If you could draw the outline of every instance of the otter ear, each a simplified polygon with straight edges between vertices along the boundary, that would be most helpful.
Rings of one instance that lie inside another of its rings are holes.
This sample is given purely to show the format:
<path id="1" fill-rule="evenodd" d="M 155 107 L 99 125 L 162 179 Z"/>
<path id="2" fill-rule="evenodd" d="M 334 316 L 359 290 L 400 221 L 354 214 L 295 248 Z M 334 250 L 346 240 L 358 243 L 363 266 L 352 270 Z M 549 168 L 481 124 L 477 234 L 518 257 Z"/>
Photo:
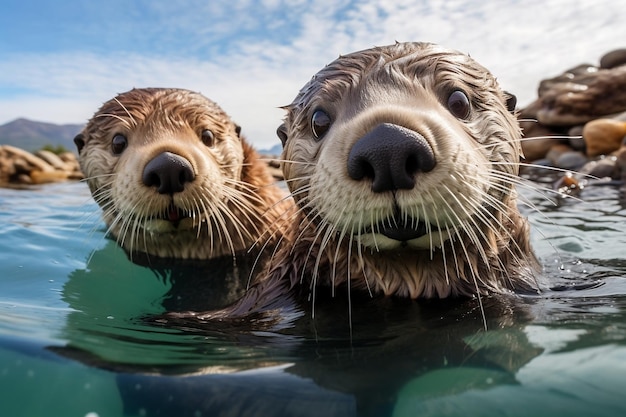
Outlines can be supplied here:
<path id="1" fill-rule="evenodd" d="M 235 131 L 238 137 L 241 137 L 241 129 L 242 129 L 240 125 L 236 124 L 235 125 Z"/>
<path id="2" fill-rule="evenodd" d="M 515 95 L 506 91 L 504 91 L 504 93 L 506 101 L 506 105 L 509 112 L 513 113 L 515 110 L 517 102 L 517 99 Z"/>
<path id="3" fill-rule="evenodd" d="M 79 155 L 85 145 L 84 136 L 81 132 L 80 134 L 76 135 L 74 139 L 73 140 L 77 148 Z"/>
<path id="4" fill-rule="evenodd" d="M 281 141 L 282 145 L 284 146 L 288 138 L 287 131 L 285 124 L 283 123 L 277 128 L 277 132 L 276 132 L 278 136 Z"/>

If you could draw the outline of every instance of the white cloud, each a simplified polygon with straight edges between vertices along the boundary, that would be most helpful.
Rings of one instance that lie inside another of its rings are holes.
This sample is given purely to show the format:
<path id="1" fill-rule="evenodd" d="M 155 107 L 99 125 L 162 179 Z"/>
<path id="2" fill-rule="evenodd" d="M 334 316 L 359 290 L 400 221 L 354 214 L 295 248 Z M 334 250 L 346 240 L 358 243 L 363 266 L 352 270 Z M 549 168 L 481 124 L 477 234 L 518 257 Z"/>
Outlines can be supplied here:
<path id="1" fill-rule="evenodd" d="M 185 36 L 188 44 L 206 52 L 200 55 L 180 53 L 169 56 L 112 51 L 104 55 L 81 51 L 40 54 L 18 54 L 0 62 L 0 88 L 13 91 L 28 90 L 24 95 L 6 94 L 0 97 L 0 124 L 20 116 L 59 123 L 80 123 L 86 121 L 101 104 L 116 94 L 134 87 L 153 86 L 181 87 L 200 91 L 216 101 L 242 126 L 247 136 L 258 146 L 265 147 L 277 142 L 274 132 L 282 117 L 282 111 L 276 107 L 289 103 L 302 85 L 318 70 L 342 53 L 400 41 L 416 40 L 433 41 L 469 53 L 497 76 L 503 87 L 517 94 L 524 105 L 533 98 L 539 80 L 554 75 L 581 62 L 596 62 L 602 54 L 612 49 L 625 46 L 621 22 L 626 21 L 626 11 L 617 2 L 606 0 L 591 2 L 548 2 L 536 0 L 482 3 L 469 0 L 457 0 L 453 2 L 425 1 L 361 1 L 352 3 L 332 1 L 298 2 L 266 0 L 263 7 L 233 1 L 229 7 L 177 16 L 174 29 L 163 31 L 162 36 L 175 37 Z M 237 27 L 248 30 L 254 23 L 267 28 L 267 32 L 247 32 L 244 39 L 236 37 Z M 154 13 L 162 17 L 174 11 L 165 8 Z M 158 29 L 148 33 L 160 37 Z"/>

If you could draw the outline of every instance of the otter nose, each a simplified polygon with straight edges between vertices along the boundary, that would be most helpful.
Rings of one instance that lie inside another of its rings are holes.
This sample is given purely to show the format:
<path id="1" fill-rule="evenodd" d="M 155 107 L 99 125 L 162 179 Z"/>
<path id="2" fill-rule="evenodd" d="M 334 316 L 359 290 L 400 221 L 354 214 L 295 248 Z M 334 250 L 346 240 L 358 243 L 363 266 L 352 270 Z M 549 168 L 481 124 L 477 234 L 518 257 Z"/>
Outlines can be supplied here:
<path id="1" fill-rule="evenodd" d="M 401 126 L 389 123 L 381 123 L 358 140 L 351 149 L 348 158 L 348 173 L 351 178 L 359 181 L 367 178 L 372 181 L 371 189 L 375 192 L 393 191 L 400 189 L 412 189 L 415 185 L 415 173 L 430 171 L 435 167 L 436 163 L 433 151 L 429 144 L 419 133 Z"/>
<path id="2" fill-rule="evenodd" d="M 149 187 L 155 186 L 160 194 L 172 194 L 183 190 L 185 183 L 190 182 L 195 178 L 191 165 L 185 158 L 170 152 L 163 152 L 151 160 L 145 167 L 143 171 L 142 182 Z"/>

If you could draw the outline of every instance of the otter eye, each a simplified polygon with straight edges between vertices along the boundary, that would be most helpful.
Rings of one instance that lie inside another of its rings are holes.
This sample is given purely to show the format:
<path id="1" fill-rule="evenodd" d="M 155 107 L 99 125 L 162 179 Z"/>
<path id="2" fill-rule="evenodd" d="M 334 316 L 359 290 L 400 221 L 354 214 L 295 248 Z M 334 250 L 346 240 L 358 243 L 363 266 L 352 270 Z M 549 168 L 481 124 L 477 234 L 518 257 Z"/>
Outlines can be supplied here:
<path id="1" fill-rule="evenodd" d="M 326 112 L 322 110 L 316 110 L 313 114 L 311 120 L 311 128 L 314 135 L 316 139 L 321 139 L 328 130 L 330 128 L 331 122 L 330 116 Z"/>
<path id="2" fill-rule="evenodd" d="M 209 147 L 213 146 L 214 142 L 214 134 L 211 130 L 207 129 L 206 129 L 201 132 L 201 139 L 204 144 Z"/>
<path id="3" fill-rule="evenodd" d="M 467 96 L 463 91 L 459 90 L 454 90 L 448 98 L 447 105 L 448 109 L 451 113 L 453 115 L 459 119 L 465 119 L 469 116 L 470 112 L 470 104 L 469 100 Z"/>
<path id="4" fill-rule="evenodd" d="M 118 155 L 122 153 L 126 148 L 128 144 L 127 138 L 124 135 L 120 134 L 116 134 L 113 138 L 111 144 L 112 150 L 114 154 Z"/>

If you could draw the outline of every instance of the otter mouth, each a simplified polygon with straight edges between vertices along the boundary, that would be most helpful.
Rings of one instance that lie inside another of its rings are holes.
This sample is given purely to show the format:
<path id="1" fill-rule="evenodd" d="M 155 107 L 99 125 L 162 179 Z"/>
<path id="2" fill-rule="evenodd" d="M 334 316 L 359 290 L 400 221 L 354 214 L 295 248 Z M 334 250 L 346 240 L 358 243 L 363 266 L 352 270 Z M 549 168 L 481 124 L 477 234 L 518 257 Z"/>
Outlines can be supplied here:
<path id="1" fill-rule="evenodd" d="M 163 212 L 161 217 L 158 218 L 161 220 L 166 220 L 171 223 L 175 226 L 178 226 L 183 219 L 190 218 L 191 216 L 189 212 L 178 207 L 171 203 L 168 208 Z"/>
<path id="2" fill-rule="evenodd" d="M 143 227 L 149 232 L 156 235 L 170 233 L 175 233 L 194 228 L 194 219 L 191 212 L 178 207 L 172 203 L 167 208 L 157 215 L 149 218 L 143 223 Z"/>
<path id="3" fill-rule="evenodd" d="M 172 203 L 167 208 L 157 219 L 166 221 L 171 222 L 173 226 L 178 227 L 178 226 L 182 220 L 187 218 L 191 218 L 191 214 L 189 211 L 182 209 L 178 207 Z"/>
<path id="4" fill-rule="evenodd" d="M 379 233 L 390 239 L 404 242 L 420 238 L 430 232 L 440 230 L 435 226 L 429 225 L 423 221 L 418 221 L 412 218 L 401 217 L 401 218 L 396 217 L 385 220 L 374 226 L 368 228 L 363 232 L 368 233 Z"/>

